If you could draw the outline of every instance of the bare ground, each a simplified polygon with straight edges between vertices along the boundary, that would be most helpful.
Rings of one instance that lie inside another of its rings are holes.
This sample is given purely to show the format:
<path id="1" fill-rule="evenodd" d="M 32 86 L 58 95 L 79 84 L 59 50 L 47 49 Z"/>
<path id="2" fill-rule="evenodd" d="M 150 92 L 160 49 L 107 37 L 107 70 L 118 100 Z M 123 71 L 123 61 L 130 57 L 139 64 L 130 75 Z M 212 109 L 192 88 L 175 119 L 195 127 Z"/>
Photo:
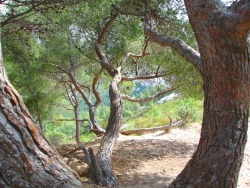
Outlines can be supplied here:
<path id="1" fill-rule="evenodd" d="M 120 182 L 120 188 L 162 188 L 167 187 L 175 177 L 179 174 L 186 164 L 197 147 L 200 135 L 200 125 L 192 125 L 185 129 L 175 129 L 168 133 L 157 132 L 157 133 L 138 136 L 120 136 L 118 140 L 113 153 L 112 164 Z M 250 142 L 248 142 L 246 146 L 243 164 L 241 168 L 239 180 L 238 184 L 238 188 L 250 188 Z M 86 165 L 82 164 L 79 160 L 75 159 L 69 164 L 74 168 L 82 175 L 81 179 L 83 183 L 83 188 L 88 188 L 101 187 L 94 184 L 90 177 L 86 173 Z M 85 146 L 94 148 L 94 151 L 97 151 L 100 141 L 99 139 L 94 142 L 90 143 Z M 76 155 L 82 155 L 80 152 Z"/>

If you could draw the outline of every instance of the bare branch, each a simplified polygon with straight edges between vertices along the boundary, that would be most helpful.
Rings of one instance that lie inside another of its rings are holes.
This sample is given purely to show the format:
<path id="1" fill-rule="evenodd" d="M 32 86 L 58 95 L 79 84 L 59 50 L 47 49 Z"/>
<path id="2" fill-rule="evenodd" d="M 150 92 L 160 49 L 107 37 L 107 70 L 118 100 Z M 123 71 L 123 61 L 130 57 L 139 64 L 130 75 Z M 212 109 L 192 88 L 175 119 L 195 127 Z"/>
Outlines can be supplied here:
<path id="1" fill-rule="evenodd" d="M 161 35 L 154 31 L 148 28 L 145 28 L 145 34 L 150 37 L 151 40 L 156 43 L 163 46 L 170 47 L 176 51 L 186 60 L 191 63 L 195 66 L 197 70 L 201 72 L 202 69 L 201 62 L 200 54 L 195 50 L 189 46 L 183 41 L 177 38 L 173 37 L 166 37 L 162 35 Z"/>
<path id="2" fill-rule="evenodd" d="M 92 85 L 92 90 L 96 99 L 96 103 L 94 105 L 95 107 L 99 106 L 102 101 L 100 94 L 97 89 L 97 85 L 99 82 L 100 77 L 103 72 L 103 69 L 101 69 L 98 74 L 97 74 L 93 80 Z"/>
<path id="3" fill-rule="evenodd" d="M 108 72 L 111 77 L 114 77 L 115 75 L 116 70 L 112 67 L 104 52 L 102 51 L 101 46 L 103 42 L 105 36 L 108 30 L 111 26 L 117 17 L 118 17 L 119 13 L 114 13 L 105 25 L 100 32 L 98 37 L 97 42 L 95 45 L 95 50 L 97 55 L 101 62 L 101 66 Z"/>
<path id="4" fill-rule="evenodd" d="M 136 54 L 130 52 L 126 54 L 126 56 L 123 60 L 120 65 L 121 65 L 126 62 L 128 58 L 141 58 L 145 56 L 151 54 L 146 52 L 149 42 L 149 38 L 148 37 L 145 41 L 145 44 L 143 45 L 143 49 L 141 53 L 141 54 L 136 55 Z"/>
<path id="5" fill-rule="evenodd" d="M 75 102 L 73 98 L 71 97 L 68 89 L 66 84 L 64 82 L 63 84 L 66 91 L 67 97 L 69 100 L 72 106 L 74 107 L 76 103 Z"/>
<path id="6" fill-rule="evenodd" d="M 93 57 L 91 57 L 85 54 L 81 47 L 80 47 L 73 41 L 72 43 L 74 46 L 78 51 L 79 52 L 84 56 L 88 58 L 89 59 L 97 61 L 95 62 L 100 62 L 100 61 Z"/>
<path id="7" fill-rule="evenodd" d="M 79 119 L 81 120 L 77 119 L 56 119 L 56 121 L 78 121 L 82 122 L 87 121 L 91 124 L 90 120 L 88 119 Z"/>
<path id="8" fill-rule="evenodd" d="M 171 74 L 175 73 L 175 71 L 169 72 L 165 74 L 159 74 L 159 71 L 158 68 L 155 75 L 148 76 L 144 76 L 128 77 L 122 77 L 122 81 L 127 81 L 142 80 L 148 80 L 157 78 L 161 78 Z"/>
<path id="9" fill-rule="evenodd" d="M 115 73 L 115 69 L 111 66 L 106 56 L 101 49 L 101 48 L 100 44 L 96 44 L 95 47 L 95 48 L 97 55 L 101 61 L 101 64 L 104 69 L 108 72 L 111 77 L 114 77 Z"/>
<path id="10" fill-rule="evenodd" d="M 108 30 L 111 26 L 112 24 L 118 16 L 120 14 L 118 13 L 114 13 L 107 23 L 106 22 L 105 26 L 101 31 L 98 38 L 97 42 L 98 44 L 102 44 L 103 42 L 103 40 Z"/>
<path id="11" fill-rule="evenodd" d="M 50 65 L 54 65 L 53 66 L 59 69 L 66 74 L 67 74 L 70 79 L 72 83 L 81 95 L 85 102 L 88 106 L 92 106 L 92 104 L 90 100 L 88 98 L 83 90 L 84 89 L 81 89 L 79 85 L 73 75 L 68 71 L 62 67 L 58 65 L 52 64 Z"/>
<path id="12" fill-rule="evenodd" d="M 167 90 L 157 93 L 152 96 L 148 98 L 143 99 L 130 97 L 129 95 L 122 94 L 122 99 L 125 100 L 132 102 L 135 102 L 140 103 L 152 101 L 154 99 L 162 96 L 166 94 L 167 93 L 171 92 L 177 89 L 180 86 L 176 86 L 176 87 L 171 88 Z"/>

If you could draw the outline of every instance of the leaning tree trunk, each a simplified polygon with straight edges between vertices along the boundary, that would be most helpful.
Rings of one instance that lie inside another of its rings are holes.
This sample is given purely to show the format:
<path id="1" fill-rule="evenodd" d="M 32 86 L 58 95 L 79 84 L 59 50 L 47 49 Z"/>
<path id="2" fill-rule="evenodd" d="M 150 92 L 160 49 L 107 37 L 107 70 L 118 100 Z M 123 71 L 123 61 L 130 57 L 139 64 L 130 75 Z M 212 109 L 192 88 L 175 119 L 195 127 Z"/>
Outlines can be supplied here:
<path id="1" fill-rule="evenodd" d="M 198 1 L 186 1 L 186 4 L 190 19 L 191 24 L 194 30 L 200 50 L 202 65 L 201 73 L 204 81 L 204 90 L 205 96 L 204 111 L 200 142 L 196 151 L 182 172 L 172 183 L 169 187 L 177 187 L 181 188 L 190 187 L 199 187 L 228 188 L 237 187 L 238 176 L 242 162 L 247 136 L 249 108 L 250 94 L 250 62 L 246 39 L 248 34 L 246 30 L 250 23 L 249 21 L 245 28 L 240 28 L 240 22 L 235 22 L 234 18 L 229 15 L 235 16 L 237 14 L 228 14 L 227 17 L 221 12 L 225 10 L 210 11 L 218 5 L 206 3 Z M 194 8 L 198 6 L 200 10 Z"/>
<path id="2" fill-rule="evenodd" d="M 97 158 L 103 173 L 103 179 L 102 184 L 105 186 L 114 187 L 118 186 L 118 181 L 116 176 L 114 172 L 113 171 L 111 163 L 111 157 L 114 145 L 117 139 L 119 133 L 121 120 L 122 118 L 122 104 L 120 90 L 119 92 L 118 86 L 121 80 L 121 76 L 120 69 L 118 68 L 116 73 L 111 82 L 109 90 L 110 100 L 111 101 L 110 114 L 106 131 L 100 146 L 97 154 Z"/>
<path id="3" fill-rule="evenodd" d="M 0 169 L 1 167 L 0 176 L 0 187 L 75 187 L 81 187 L 81 184 L 78 178 L 70 168 L 65 165 L 54 148 L 49 144 L 35 125 L 31 116 L 25 107 L 19 95 L 9 83 L 5 80 L 1 80 L 0 83 L 0 162 L 1 160 Z"/>
<path id="4" fill-rule="evenodd" d="M 1 50 L 1 44 L 0 47 L 0 162 L 0 187 L 18 187 L 22 188 L 37 187 L 66 187 L 64 188 L 73 187 L 81 187 L 81 183 L 79 180 L 77 175 L 62 161 L 57 152 L 43 136 L 39 129 L 35 124 L 30 114 L 26 108 L 21 98 L 17 92 L 9 82 L 8 80 L 3 66 Z"/>

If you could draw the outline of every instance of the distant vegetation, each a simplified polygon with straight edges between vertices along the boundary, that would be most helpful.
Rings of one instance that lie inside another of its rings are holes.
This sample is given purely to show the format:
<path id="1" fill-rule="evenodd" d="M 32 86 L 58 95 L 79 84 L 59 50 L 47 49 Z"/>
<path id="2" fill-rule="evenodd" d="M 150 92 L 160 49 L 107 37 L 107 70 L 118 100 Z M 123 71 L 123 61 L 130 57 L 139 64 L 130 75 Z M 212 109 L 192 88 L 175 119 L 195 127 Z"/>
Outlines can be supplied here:
<path id="1" fill-rule="evenodd" d="M 201 121 L 203 108 L 202 107 L 203 104 L 202 99 L 178 97 L 170 101 L 167 101 L 160 105 L 157 101 L 143 104 L 136 104 L 124 101 L 124 109 L 122 125 L 126 125 L 126 130 L 130 130 L 138 128 L 144 128 L 162 126 L 166 125 L 170 123 L 170 118 L 174 121 L 180 120 L 188 113 L 192 114 L 185 126 L 187 126 L 195 122 L 200 123 Z M 75 143 L 75 125 L 74 121 L 56 121 L 52 122 L 48 122 L 46 126 L 46 130 L 45 134 L 54 144 L 71 143 Z M 96 138 L 96 134 L 89 132 L 89 126 L 88 122 L 83 122 L 81 128 L 81 141 L 84 142 L 92 141 Z M 101 105 L 98 110 L 98 115 L 99 121 L 104 129 L 107 123 L 109 112 L 109 106 Z M 81 115 L 86 118 L 88 116 L 88 112 L 84 108 L 81 112 Z M 65 114 L 65 118 L 63 115 L 60 115 L 60 119 L 65 119 L 70 118 L 70 114 Z"/>

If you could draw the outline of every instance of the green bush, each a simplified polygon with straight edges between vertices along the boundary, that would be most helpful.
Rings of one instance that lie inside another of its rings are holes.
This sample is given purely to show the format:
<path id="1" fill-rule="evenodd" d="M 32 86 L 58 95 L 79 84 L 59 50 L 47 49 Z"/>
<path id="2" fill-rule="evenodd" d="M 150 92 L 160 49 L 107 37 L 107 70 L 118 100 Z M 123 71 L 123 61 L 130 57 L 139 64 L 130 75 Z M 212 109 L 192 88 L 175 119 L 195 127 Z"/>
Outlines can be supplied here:
<path id="1" fill-rule="evenodd" d="M 55 130 L 54 131 L 46 133 L 46 135 L 50 142 L 55 145 L 63 144 L 68 143 L 69 139 L 68 141 L 68 136 L 65 134 L 61 132 L 59 132 Z"/>
<path id="2" fill-rule="evenodd" d="M 128 117 L 125 117 L 126 121 L 123 121 L 123 124 L 127 124 L 131 125 L 127 127 L 126 130 L 129 130 L 137 128 L 143 128 L 161 126 L 168 125 L 170 122 L 170 118 L 173 120 L 179 120 L 183 119 L 186 114 L 189 113 L 190 117 L 188 123 L 197 122 L 201 122 L 202 118 L 202 101 L 197 99 L 191 98 L 179 98 L 177 99 L 172 101 L 168 101 L 163 104 L 152 103 L 146 108 L 141 108 L 140 112 L 134 112 L 132 116 Z"/>
<path id="3" fill-rule="evenodd" d="M 83 142 L 87 142 L 94 141 L 97 136 L 92 132 L 87 132 L 85 133 L 80 136 L 80 140 Z"/>

